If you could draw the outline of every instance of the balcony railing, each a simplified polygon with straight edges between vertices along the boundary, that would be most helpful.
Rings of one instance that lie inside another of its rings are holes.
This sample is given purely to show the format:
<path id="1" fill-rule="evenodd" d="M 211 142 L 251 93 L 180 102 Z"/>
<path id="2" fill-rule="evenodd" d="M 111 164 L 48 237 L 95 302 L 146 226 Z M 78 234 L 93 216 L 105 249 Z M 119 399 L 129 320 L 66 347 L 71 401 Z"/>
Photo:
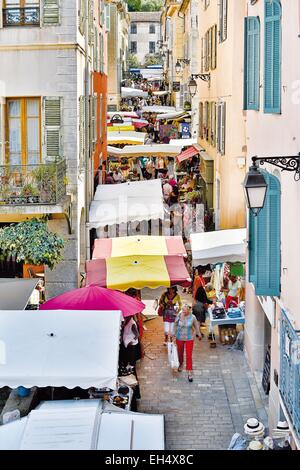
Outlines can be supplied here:
<path id="1" fill-rule="evenodd" d="M 279 388 L 281 396 L 292 421 L 298 437 L 300 438 L 300 330 L 295 330 L 286 313 L 282 310 L 281 320 L 280 337 L 281 335 L 280 348 L 280 379 Z"/>
<path id="2" fill-rule="evenodd" d="M 53 205 L 59 203 L 63 199 L 66 194 L 66 164 L 64 160 L 57 161 L 59 162 L 31 165 L 8 165 L 0 166 L 0 204 L 3 205 Z"/>
<path id="3" fill-rule="evenodd" d="M 40 9 L 37 5 L 37 7 L 15 8 L 3 8 L 3 26 L 40 26 Z"/>

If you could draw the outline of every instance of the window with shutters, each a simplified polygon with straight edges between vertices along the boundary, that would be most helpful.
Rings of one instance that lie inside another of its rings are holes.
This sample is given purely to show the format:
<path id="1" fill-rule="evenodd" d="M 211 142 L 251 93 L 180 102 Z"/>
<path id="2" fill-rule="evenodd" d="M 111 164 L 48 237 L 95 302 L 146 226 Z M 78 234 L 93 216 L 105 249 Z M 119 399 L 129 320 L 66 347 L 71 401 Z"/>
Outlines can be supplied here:
<path id="1" fill-rule="evenodd" d="M 47 26 L 50 26 L 59 24 L 60 17 L 59 14 L 59 0 L 43 0 L 43 24 Z"/>
<path id="2" fill-rule="evenodd" d="M 93 55 L 93 67 L 94 71 L 99 72 L 100 70 L 100 61 L 99 46 L 99 42 L 98 31 L 96 27 L 94 29 L 94 36 Z"/>
<path id="3" fill-rule="evenodd" d="M 216 69 L 217 65 L 217 25 L 214 25 L 211 29 L 211 69 L 214 70 Z"/>
<path id="4" fill-rule="evenodd" d="M 135 23 L 131 23 L 130 29 L 130 33 L 133 34 L 137 34 L 137 24 Z"/>
<path id="5" fill-rule="evenodd" d="M 249 242 L 248 246 L 249 266 L 249 282 L 254 283 L 256 295 L 269 296 L 280 296 L 280 290 L 281 254 L 281 192 L 280 183 L 277 177 L 271 174 L 266 171 L 262 170 L 268 186 L 264 208 L 260 212 L 256 217 L 250 212 L 249 217 Z"/>
<path id="6" fill-rule="evenodd" d="M 105 6 L 105 12 L 106 24 L 105 22 L 106 26 L 106 31 L 109 32 L 110 30 L 110 5 L 108 4 L 106 5 Z"/>
<path id="7" fill-rule="evenodd" d="M 3 17 L 2 19 L 3 27 L 18 26 L 40 26 L 40 0 L 4 0 L 3 3 L 2 13 Z"/>
<path id="8" fill-rule="evenodd" d="M 207 140 L 208 140 L 209 130 L 209 103 L 207 100 L 204 105 L 204 125 L 203 129 L 204 139 Z"/>
<path id="9" fill-rule="evenodd" d="M 13 99 L 7 99 L 6 104 L 6 155 L 5 155 L 7 163 L 14 165 L 24 164 L 23 165 L 40 163 L 41 157 L 41 98 L 15 98 Z"/>
<path id="10" fill-rule="evenodd" d="M 84 0 L 79 0 L 79 30 L 82 35 L 84 35 L 85 30 L 85 26 L 86 8 L 86 1 Z"/>
<path id="11" fill-rule="evenodd" d="M 100 143 L 104 142 L 103 141 L 103 96 L 104 95 L 100 94 L 100 101 L 99 105 L 100 109 L 99 114 L 100 134 Z"/>
<path id="12" fill-rule="evenodd" d="M 79 161 L 81 166 L 82 166 L 85 160 L 85 136 L 86 138 L 85 131 L 85 98 L 86 97 L 82 96 L 79 99 Z"/>
<path id="13" fill-rule="evenodd" d="M 45 148 L 46 160 L 53 160 L 61 156 L 62 156 L 61 143 L 61 130 L 62 122 L 61 113 L 62 99 L 59 97 L 46 97 L 43 99 L 44 117 L 44 126 Z"/>
<path id="14" fill-rule="evenodd" d="M 228 13 L 228 0 L 219 0 L 219 40 L 220 42 L 224 42 L 227 38 L 227 33 Z"/>
<path id="15" fill-rule="evenodd" d="M 265 113 L 281 113 L 281 4 L 279 0 L 265 0 L 265 30 L 264 71 L 264 109 Z"/>
<path id="16" fill-rule="evenodd" d="M 200 139 L 203 139 L 203 129 L 204 125 L 203 118 L 204 120 L 203 111 L 203 104 L 204 103 L 200 102 L 199 107 L 199 133 Z"/>
<path id="17" fill-rule="evenodd" d="M 91 46 L 93 44 L 95 39 L 94 34 L 94 1 L 92 0 L 88 0 L 88 9 L 89 7 L 88 16 L 88 41 Z"/>
<path id="18" fill-rule="evenodd" d="M 245 61 L 244 68 L 244 109 L 249 110 L 259 110 L 260 76 L 260 22 L 258 17 L 247 17 L 245 20 L 245 46 L 244 57 Z"/>
<path id="19" fill-rule="evenodd" d="M 205 51 L 205 37 L 202 37 L 201 40 L 201 73 L 204 73 L 205 69 L 205 63 L 206 58 Z"/>
<path id="20" fill-rule="evenodd" d="M 137 53 L 137 42 L 135 41 L 131 41 L 130 46 L 130 52 L 133 54 Z"/>
<path id="21" fill-rule="evenodd" d="M 103 73 L 104 73 L 104 52 L 105 54 L 104 47 L 104 39 L 102 33 L 100 33 L 100 54 L 99 52 L 100 60 L 100 72 Z"/>
<path id="22" fill-rule="evenodd" d="M 97 112 L 96 114 L 97 108 L 97 96 L 95 93 L 94 95 L 89 97 L 90 111 L 89 110 L 90 120 L 90 143 L 91 151 L 92 153 L 95 149 L 96 142 L 97 138 Z"/>
<path id="23" fill-rule="evenodd" d="M 150 24 L 149 27 L 149 34 L 155 34 L 155 24 Z"/>
<path id="24" fill-rule="evenodd" d="M 156 51 L 156 43 L 154 41 L 150 41 L 149 44 L 149 52 L 150 54 L 154 54 Z"/>
<path id="25" fill-rule="evenodd" d="M 216 145 L 216 104 L 215 102 L 211 102 L 210 105 L 210 134 L 209 141 L 211 145 L 215 147 Z"/>
<path id="26" fill-rule="evenodd" d="M 221 155 L 225 155 L 225 151 L 226 129 L 226 103 L 224 102 L 220 102 L 218 103 L 217 104 L 217 150 Z"/>

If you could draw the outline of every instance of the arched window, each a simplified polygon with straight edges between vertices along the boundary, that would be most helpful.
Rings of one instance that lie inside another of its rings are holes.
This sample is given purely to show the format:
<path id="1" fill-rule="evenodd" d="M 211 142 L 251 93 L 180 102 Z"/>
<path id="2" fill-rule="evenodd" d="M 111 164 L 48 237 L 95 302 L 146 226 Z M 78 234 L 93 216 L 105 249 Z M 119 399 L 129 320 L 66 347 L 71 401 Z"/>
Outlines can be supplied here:
<path id="1" fill-rule="evenodd" d="M 281 113 L 281 4 L 280 0 L 265 0 L 265 37 L 264 70 L 264 109 L 265 113 Z"/>
<path id="2" fill-rule="evenodd" d="M 268 185 L 265 206 L 256 217 L 250 212 L 249 221 L 249 281 L 254 284 L 256 295 L 271 296 L 280 296 L 280 290 L 281 254 L 281 219 L 280 215 L 281 209 L 281 192 L 279 180 L 273 175 L 263 170 L 264 176 Z"/>

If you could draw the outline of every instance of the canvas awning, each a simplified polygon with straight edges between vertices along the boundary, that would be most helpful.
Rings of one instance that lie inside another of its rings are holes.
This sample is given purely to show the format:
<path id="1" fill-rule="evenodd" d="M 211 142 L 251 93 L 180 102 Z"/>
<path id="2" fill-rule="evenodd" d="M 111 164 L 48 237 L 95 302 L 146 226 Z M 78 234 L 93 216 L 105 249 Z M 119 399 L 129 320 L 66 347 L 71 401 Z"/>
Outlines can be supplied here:
<path id="1" fill-rule="evenodd" d="M 4 278 L 0 278 L 0 310 L 21 310 L 25 309 L 32 294 L 35 288 L 39 281 L 39 279 L 24 279 Z"/>
<path id="2" fill-rule="evenodd" d="M 246 229 L 233 229 L 231 230 L 224 230 L 191 234 L 191 243 L 193 266 L 211 264 L 222 262 L 246 262 Z"/>
<path id="3" fill-rule="evenodd" d="M 148 92 L 146 92 L 140 89 L 134 88 L 122 87 L 121 90 L 121 96 L 122 98 L 139 97 L 147 98 L 148 96 Z"/>
<path id="4" fill-rule="evenodd" d="M 108 132 L 107 137 L 107 141 L 109 145 L 117 144 L 138 145 L 139 145 L 144 143 L 146 134 L 141 132 L 128 131 L 124 131 L 122 132 Z"/>
<path id="5" fill-rule="evenodd" d="M 113 117 L 114 116 L 118 115 L 124 118 L 137 118 L 139 117 L 137 113 L 133 111 L 118 111 L 114 112 L 107 112 L 107 115 L 109 119 Z"/>
<path id="6" fill-rule="evenodd" d="M 104 259 L 97 259 L 86 262 L 86 285 L 95 284 L 104 287 L 125 291 L 130 288 L 142 289 L 146 287 L 155 289 L 162 286 L 169 287 L 172 285 L 180 285 L 186 287 L 190 285 L 191 280 L 185 265 L 183 256 L 143 256 L 137 255 L 135 256 L 127 256 Z"/>
<path id="7" fill-rule="evenodd" d="M 110 185 L 98 185 L 95 195 L 90 207 L 90 211 L 89 224 L 91 228 L 106 227 L 104 226 L 139 221 L 144 221 L 163 219 L 164 215 L 163 196 L 161 182 L 160 180 L 150 180 L 146 181 L 141 181 Z"/>
<path id="8" fill-rule="evenodd" d="M 171 93 L 168 91 L 153 91 L 152 94 L 156 96 L 165 96 Z"/>
<path id="9" fill-rule="evenodd" d="M 50 311 L 42 310 L 8 311 L 0 311 L 0 387 L 16 388 L 22 386 L 29 388 L 34 386 L 41 387 L 66 387 L 70 389 L 77 387 L 87 389 L 91 387 L 100 388 L 107 387 L 115 389 L 118 372 L 119 341 L 120 329 L 122 315 L 120 311 Z"/>
<path id="10" fill-rule="evenodd" d="M 195 138 L 189 138 L 185 139 L 171 139 L 169 143 L 171 145 L 176 145 L 184 147 L 187 146 L 197 145 L 197 139 Z"/>
<path id="11" fill-rule="evenodd" d="M 175 107 L 163 106 L 158 106 L 154 105 L 152 106 L 145 106 L 142 108 L 142 112 L 145 113 L 145 112 L 156 113 L 158 114 L 163 113 L 167 114 L 168 113 L 172 113 L 176 112 L 176 108 Z"/>
<path id="12" fill-rule="evenodd" d="M 187 149 L 179 154 L 177 157 L 177 161 L 180 163 L 186 160 L 191 158 L 196 155 L 199 154 L 200 150 L 195 146 L 192 146 Z"/>
<path id="13" fill-rule="evenodd" d="M 93 259 L 117 257 L 120 256 L 145 255 L 154 255 L 163 256 L 167 255 L 172 256 L 187 256 L 186 250 L 181 236 L 142 236 L 137 236 L 121 237 L 96 239 L 94 243 Z"/>
<path id="14" fill-rule="evenodd" d="M 128 145 L 121 149 L 117 149 L 108 145 L 108 154 L 112 156 L 129 157 L 154 156 L 168 157 L 169 156 L 177 156 L 180 152 L 183 146 L 176 146 L 168 144 L 160 144 L 156 145 Z"/>
<path id="15" fill-rule="evenodd" d="M 103 403 L 98 400 L 71 400 L 49 401 L 43 402 L 25 417 L 0 427 L 0 450 L 164 450 L 164 419 L 163 415 L 128 412 L 112 405 Z"/>
<path id="16" fill-rule="evenodd" d="M 190 117 L 190 115 L 183 111 L 176 111 L 178 112 L 162 114 L 158 115 L 156 119 L 159 120 L 170 120 L 182 118 L 186 117 Z"/>

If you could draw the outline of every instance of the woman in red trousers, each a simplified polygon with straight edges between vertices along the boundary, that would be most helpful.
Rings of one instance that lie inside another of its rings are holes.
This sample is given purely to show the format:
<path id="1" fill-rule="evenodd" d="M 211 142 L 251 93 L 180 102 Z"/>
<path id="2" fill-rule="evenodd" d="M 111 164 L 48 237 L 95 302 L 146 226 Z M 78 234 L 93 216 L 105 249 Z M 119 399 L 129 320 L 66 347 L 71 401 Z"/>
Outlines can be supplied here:
<path id="1" fill-rule="evenodd" d="M 189 305 L 185 304 L 180 312 L 176 318 L 175 322 L 176 334 L 176 342 L 178 350 L 179 364 L 178 372 L 181 372 L 183 368 L 184 356 L 184 348 L 186 351 L 186 369 L 188 373 L 188 378 L 189 382 L 193 382 L 193 376 L 192 355 L 195 335 L 200 340 L 202 340 L 198 322 L 196 318 L 192 313 L 192 309 Z"/>

